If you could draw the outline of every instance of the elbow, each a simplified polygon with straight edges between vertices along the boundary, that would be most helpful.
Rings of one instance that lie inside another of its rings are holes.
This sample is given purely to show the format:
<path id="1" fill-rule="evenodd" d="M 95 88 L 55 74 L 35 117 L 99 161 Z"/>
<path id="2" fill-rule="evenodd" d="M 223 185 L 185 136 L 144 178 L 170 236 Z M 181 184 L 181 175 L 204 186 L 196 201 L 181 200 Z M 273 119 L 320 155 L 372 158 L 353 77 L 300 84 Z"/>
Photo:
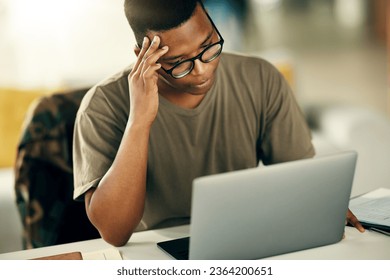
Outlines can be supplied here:
<path id="1" fill-rule="evenodd" d="M 131 215 L 127 213 L 110 212 L 107 208 L 102 208 L 100 203 L 92 203 L 92 192 L 86 196 L 86 210 L 88 218 L 98 231 L 103 240 L 108 243 L 116 247 L 120 247 L 125 245 L 127 243 L 141 220 L 143 212 L 138 211 L 136 215 Z M 98 204 L 98 207 L 94 206 Z"/>
<path id="2" fill-rule="evenodd" d="M 132 233 L 126 235 L 124 234 L 117 234 L 119 235 L 113 234 L 104 234 L 100 233 L 101 236 L 104 241 L 116 247 L 121 247 L 127 244 L 132 234 Z"/>
<path id="3" fill-rule="evenodd" d="M 114 219 L 115 223 L 112 219 L 105 217 L 98 219 L 92 212 L 88 212 L 88 217 L 91 222 L 99 232 L 102 239 L 106 242 L 116 247 L 120 247 L 125 245 L 128 242 L 134 231 L 134 226 L 129 225 L 129 223 L 118 223 L 118 221 Z"/>
<path id="4" fill-rule="evenodd" d="M 98 230 L 100 235 L 104 241 L 116 247 L 120 247 L 126 245 L 128 242 L 134 231 L 135 227 L 128 224 L 106 223 L 95 223 L 94 225 Z"/>
<path id="5" fill-rule="evenodd" d="M 104 218 L 100 221 L 92 218 L 91 221 L 95 226 L 98 230 L 100 235 L 104 241 L 116 247 L 120 247 L 126 245 L 128 242 L 138 224 L 137 222 L 132 223 L 130 222 L 120 222 L 117 220 L 108 218 Z"/>

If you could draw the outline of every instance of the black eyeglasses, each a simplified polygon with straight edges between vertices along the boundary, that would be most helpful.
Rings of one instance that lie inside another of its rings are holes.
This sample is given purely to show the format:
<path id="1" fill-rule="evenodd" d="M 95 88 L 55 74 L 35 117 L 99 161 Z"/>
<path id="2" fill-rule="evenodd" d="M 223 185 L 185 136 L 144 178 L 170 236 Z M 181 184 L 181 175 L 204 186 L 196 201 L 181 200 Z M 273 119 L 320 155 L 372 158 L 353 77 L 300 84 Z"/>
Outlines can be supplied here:
<path id="1" fill-rule="evenodd" d="M 224 40 L 215 25 L 208 13 L 204 10 L 211 23 L 213 27 L 216 31 L 220 39 L 221 40 L 208 46 L 199 54 L 193 58 L 187 59 L 178 63 L 168 70 L 161 67 L 165 72 L 173 77 L 173 78 L 178 79 L 182 78 L 189 74 L 193 69 L 195 65 L 195 60 L 199 59 L 202 63 L 209 63 L 215 59 L 221 54 L 224 42 Z"/>

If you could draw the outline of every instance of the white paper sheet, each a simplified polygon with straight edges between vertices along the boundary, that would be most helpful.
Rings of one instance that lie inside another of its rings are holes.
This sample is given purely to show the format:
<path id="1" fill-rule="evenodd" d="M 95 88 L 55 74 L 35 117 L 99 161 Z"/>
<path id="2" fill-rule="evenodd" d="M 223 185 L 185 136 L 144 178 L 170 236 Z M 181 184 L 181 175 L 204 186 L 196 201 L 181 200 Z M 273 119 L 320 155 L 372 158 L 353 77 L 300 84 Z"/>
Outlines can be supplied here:
<path id="1" fill-rule="evenodd" d="M 360 221 L 369 223 L 374 224 L 382 225 L 390 227 L 390 189 L 382 188 L 378 189 L 351 200 L 349 206 L 350 209 Z"/>
<path id="2" fill-rule="evenodd" d="M 109 248 L 109 249 L 100 250 L 91 252 L 82 253 L 83 260 L 122 260 L 121 254 L 120 253 L 117 249 L 113 248 Z"/>

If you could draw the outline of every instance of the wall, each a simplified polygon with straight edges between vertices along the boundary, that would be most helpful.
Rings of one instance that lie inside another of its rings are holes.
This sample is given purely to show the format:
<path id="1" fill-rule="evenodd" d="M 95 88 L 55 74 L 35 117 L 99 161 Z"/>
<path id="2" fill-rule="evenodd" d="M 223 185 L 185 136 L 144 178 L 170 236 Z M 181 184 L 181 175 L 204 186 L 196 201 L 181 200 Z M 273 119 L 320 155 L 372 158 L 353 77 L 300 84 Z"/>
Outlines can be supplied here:
<path id="1" fill-rule="evenodd" d="M 16 153 L 16 147 L 22 123 L 26 110 L 33 100 L 42 95 L 51 93 L 59 89 L 82 87 L 93 84 L 131 63 L 135 58 L 133 51 L 134 39 L 123 12 L 123 5 L 117 1 L 105 0 L 33 0 L 0 0 L 0 167 L 12 166 Z"/>
<path id="2" fill-rule="evenodd" d="M 48 88 L 89 84 L 97 81 L 128 64 L 134 60 L 133 48 L 134 42 L 132 34 L 123 12 L 123 7 L 120 2 L 107 0 L 66 0 L 0 0 L 0 42 L 3 42 L 0 46 L 0 86 L 26 88 Z"/>
<path id="3" fill-rule="evenodd" d="M 387 54 L 388 64 L 387 62 L 388 70 L 388 97 L 387 101 L 388 105 L 388 111 L 390 116 L 390 4 L 387 0 L 386 4 L 387 5 L 386 10 L 386 16 L 387 22 L 386 20 L 387 28 L 386 26 L 387 44 L 387 50 L 388 56 Z"/>
<path id="4" fill-rule="evenodd" d="M 317 0 L 253 0 L 252 13 L 256 13 L 257 34 L 252 37 L 251 50 L 283 50 L 288 52 L 294 63 L 296 82 L 296 93 L 302 105 L 344 103 L 356 106 L 369 108 L 390 115 L 387 104 L 388 95 L 387 90 L 387 59 L 385 42 L 378 35 L 383 9 L 377 8 L 382 0 L 335 0 L 331 1 Z M 374 13 L 376 8 L 380 13 Z M 377 23 L 375 28 L 373 22 Z"/>

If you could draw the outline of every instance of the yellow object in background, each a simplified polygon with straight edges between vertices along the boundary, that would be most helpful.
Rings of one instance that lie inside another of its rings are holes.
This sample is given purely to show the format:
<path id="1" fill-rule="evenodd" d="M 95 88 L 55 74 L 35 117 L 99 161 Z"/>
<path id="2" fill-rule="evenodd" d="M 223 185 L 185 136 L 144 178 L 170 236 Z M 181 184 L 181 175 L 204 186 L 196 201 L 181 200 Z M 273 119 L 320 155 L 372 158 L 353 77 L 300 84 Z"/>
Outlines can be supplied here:
<path id="1" fill-rule="evenodd" d="M 284 77 L 289 84 L 290 86 L 293 90 L 294 91 L 296 90 L 295 85 L 295 81 L 294 70 L 292 64 L 287 62 L 275 62 L 274 64 L 275 66 L 280 72 Z"/>
<path id="2" fill-rule="evenodd" d="M 16 156 L 17 146 L 19 139 L 24 118 L 28 108 L 35 99 L 44 95 L 54 92 L 53 90 L 44 89 L 28 90 L 0 88 L 0 168 L 13 166 L 15 161 Z"/>

